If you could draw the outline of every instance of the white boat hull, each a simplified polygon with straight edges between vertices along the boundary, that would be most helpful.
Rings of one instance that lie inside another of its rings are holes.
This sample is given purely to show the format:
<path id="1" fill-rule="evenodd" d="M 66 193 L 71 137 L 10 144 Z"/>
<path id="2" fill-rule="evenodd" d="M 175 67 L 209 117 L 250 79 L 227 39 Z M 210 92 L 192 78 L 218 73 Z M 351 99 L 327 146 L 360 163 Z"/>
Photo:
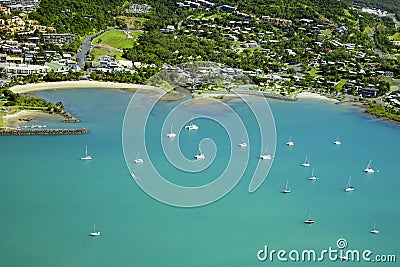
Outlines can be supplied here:
<path id="1" fill-rule="evenodd" d="M 143 160 L 141 159 L 136 159 L 135 158 L 134 163 L 138 164 L 142 164 L 143 162 Z"/>
<path id="2" fill-rule="evenodd" d="M 90 235 L 93 236 L 100 236 L 101 235 L 100 232 L 91 232 Z"/>
<path id="3" fill-rule="evenodd" d="M 167 134 L 167 137 L 170 138 L 175 138 L 176 136 L 176 134 L 174 133 L 171 133 Z"/>
<path id="4" fill-rule="evenodd" d="M 195 158 L 198 159 L 205 159 L 205 158 L 204 154 L 198 154 L 200 155 L 195 155 Z"/>

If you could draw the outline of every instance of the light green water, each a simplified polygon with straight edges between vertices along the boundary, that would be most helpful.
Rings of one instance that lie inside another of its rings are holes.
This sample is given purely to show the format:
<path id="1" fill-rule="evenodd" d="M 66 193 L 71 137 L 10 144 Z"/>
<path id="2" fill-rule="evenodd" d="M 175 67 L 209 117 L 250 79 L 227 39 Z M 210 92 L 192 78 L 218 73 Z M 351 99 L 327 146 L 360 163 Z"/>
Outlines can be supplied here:
<path id="1" fill-rule="evenodd" d="M 248 172 L 236 187 L 225 197 L 211 205 L 189 209 L 172 207 L 158 202 L 143 192 L 133 180 L 126 167 L 122 151 L 121 134 L 123 118 L 131 93 L 115 90 L 84 89 L 36 92 L 35 95 L 54 101 L 61 100 L 68 109 L 82 121 L 78 124 L 68 126 L 89 128 L 89 134 L 80 136 L 47 136 L 1 137 L 0 186 L 0 266 L 252 266 L 284 266 L 279 260 L 260 262 L 256 253 L 266 245 L 271 249 L 300 250 L 337 248 L 336 242 L 340 237 L 347 240 L 349 249 L 370 250 L 377 254 L 398 254 L 400 249 L 398 224 L 400 217 L 398 189 L 400 185 L 398 172 L 399 126 L 376 120 L 363 115 L 353 108 L 322 102 L 304 100 L 293 103 L 270 101 L 277 128 L 277 149 L 275 161 L 267 179 L 258 191 L 249 195 L 247 190 L 251 176 Z M 182 151 L 188 155 L 197 148 L 197 141 L 207 135 L 223 147 L 227 136 L 215 132 L 217 126 L 198 120 L 200 130 L 190 136 L 194 142 L 182 142 Z M 319 180 L 314 182 L 308 181 L 312 169 L 299 166 L 307 154 Z M 366 262 L 356 263 L 331 262 L 326 258 L 323 266 L 359 265 L 365 267 Z M 362 172 L 371 157 L 377 173 L 368 175 Z M 302 223 L 309 208 L 317 222 L 310 226 Z M 90 162 L 80 161 L 86 144 L 94 159 Z M 351 174 L 355 192 L 345 194 L 344 189 Z M 173 176 L 174 169 L 166 166 L 161 159 L 159 164 L 165 174 Z M 95 223 L 102 236 L 95 238 L 88 236 Z M 292 194 L 281 194 L 287 179 L 290 184 Z M 258 160 L 259 151 L 252 151 L 250 167 Z M 321 266 L 321 263 L 297 262 L 295 266 Z M 376 220 L 380 235 L 369 234 Z M 149 153 L 153 155 L 161 151 L 160 147 L 152 146 Z M 341 147 L 331 144 L 340 133 Z M 294 147 L 285 146 L 290 135 L 295 143 Z M 172 103 L 164 101 L 158 109 L 167 109 Z M 373 266 L 397 266 L 396 263 L 369 264 Z M 154 123 L 162 122 L 163 116 L 155 114 Z M 47 122 L 48 128 L 61 126 L 56 122 Z M 238 108 L 238 113 L 245 117 L 248 111 Z M 204 183 L 212 176 L 212 171 L 208 170 Z M 221 172 L 219 166 L 225 163 L 221 160 L 214 172 Z M 188 182 L 181 177 L 174 182 L 183 183 Z M 183 133 L 182 140 L 188 137 Z"/>

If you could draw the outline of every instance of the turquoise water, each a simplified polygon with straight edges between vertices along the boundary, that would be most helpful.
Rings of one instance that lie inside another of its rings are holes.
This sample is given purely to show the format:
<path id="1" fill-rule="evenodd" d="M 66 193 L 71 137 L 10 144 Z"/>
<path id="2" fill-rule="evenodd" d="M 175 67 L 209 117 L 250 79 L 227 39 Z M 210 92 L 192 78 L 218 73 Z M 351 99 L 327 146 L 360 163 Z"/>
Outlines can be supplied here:
<path id="1" fill-rule="evenodd" d="M 226 196 L 213 204 L 197 208 L 177 208 L 158 202 L 143 192 L 133 180 L 126 166 L 121 145 L 122 121 L 132 93 L 117 90 L 84 89 L 36 92 L 35 95 L 54 101 L 60 100 L 81 122 L 67 127 L 87 127 L 90 133 L 80 136 L 51 136 L 1 137 L 0 222 L 0 266 L 246 266 L 286 266 L 278 260 L 261 262 L 257 258 L 257 252 L 266 245 L 271 249 L 313 249 L 318 250 L 336 248 L 336 239 L 343 238 L 347 239 L 349 249 L 371 250 L 376 254 L 395 254 L 398 258 L 400 249 L 398 224 L 400 217 L 398 189 L 400 185 L 398 172 L 399 126 L 367 117 L 354 108 L 319 101 L 303 100 L 293 103 L 269 100 L 274 115 L 277 131 L 276 159 L 266 180 L 256 193 L 249 194 L 247 190 L 260 149 L 250 152 L 249 169 L 236 187 Z M 174 182 L 184 185 L 197 185 L 211 182 L 213 175 L 220 174 L 226 161 L 227 136 L 218 124 L 205 120 L 198 120 L 199 132 L 189 133 L 182 131 L 180 141 L 182 153 L 190 159 L 198 148 L 198 141 L 205 137 L 211 137 L 219 148 L 216 164 L 204 171 L 207 175 L 195 174 L 188 180 L 165 161 L 157 142 L 149 146 L 149 154 L 158 157 L 158 168 Z M 146 136 L 150 140 L 160 140 L 159 125 L 165 117 L 164 112 L 153 113 L 154 119 Z M 314 182 L 307 180 L 312 170 L 300 166 L 305 156 L 309 157 L 316 174 L 320 179 Z M 86 144 L 94 159 L 90 162 L 80 162 Z M 317 222 L 310 226 L 302 223 L 309 209 Z M 370 175 L 362 172 L 372 157 L 374 169 L 380 171 Z M 350 194 L 343 191 L 351 174 L 355 191 Z M 94 224 L 102 234 L 98 239 L 88 236 Z M 233 101 L 232 107 L 245 118 L 248 112 Z M 251 147 L 257 147 L 256 126 L 250 135 Z M 292 190 L 291 194 L 280 194 L 287 180 Z M 160 111 L 167 110 L 175 103 L 165 102 L 158 107 Z M 320 263 L 297 262 L 295 266 L 320 266 Z M 369 233 L 376 221 L 380 234 L 375 236 Z M 284 145 L 291 135 L 295 144 L 294 148 Z M 66 125 L 52 121 L 45 124 L 54 128 Z M 339 133 L 342 146 L 331 144 Z M 344 265 L 326 260 L 323 265 L 330 266 Z M 219 111 L 212 106 L 206 106 L 210 113 Z M 365 262 L 344 264 L 364 266 Z M 255 127 L 250 118 L 247 127 Z M 390 267 L 397 263 L 385 263 Z"/>

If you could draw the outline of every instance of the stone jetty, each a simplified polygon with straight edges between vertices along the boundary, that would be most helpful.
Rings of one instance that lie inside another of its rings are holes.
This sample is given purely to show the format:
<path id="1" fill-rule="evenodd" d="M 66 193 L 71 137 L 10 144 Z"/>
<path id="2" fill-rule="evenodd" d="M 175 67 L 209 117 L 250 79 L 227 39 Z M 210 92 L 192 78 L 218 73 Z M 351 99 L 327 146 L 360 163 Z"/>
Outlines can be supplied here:
<path id="1" fill-rule="evenodd" d="M 85 134 L 88 132 L 86 128 L 74 129 L 41 129 L 33 130 L 19 129 L 11 128 L 13 129 L 7 128 L 9 129 L 0 129 L 0 136 L 3 135 L 55 135 L 72 135 Z"/>

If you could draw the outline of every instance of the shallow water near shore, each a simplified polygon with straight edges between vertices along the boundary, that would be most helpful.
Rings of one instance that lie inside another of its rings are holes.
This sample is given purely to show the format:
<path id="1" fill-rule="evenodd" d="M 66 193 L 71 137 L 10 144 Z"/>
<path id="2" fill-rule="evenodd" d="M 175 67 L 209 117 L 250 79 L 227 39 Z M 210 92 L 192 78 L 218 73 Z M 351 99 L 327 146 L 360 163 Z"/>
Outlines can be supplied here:
<path id="1" fill-rule="evenodd" d="M 347 239 L 348 249 L 371 250 L 374 254 L 394 254 L 398 258 L 400 249 L 398 224 L 400 217 L 398 188 L 400 184 L 397 174 L 400 126 L 366 116 L 353 107 L 333 104 L 329 101 L 319 101 L 302 99 L 296 102 L 269 100 L 275 119 L 277 135 L 277 150 L 273 166 L 267 178 L 259 190 L 251 194 L 247 191 L 252 174 L 248 171 L 236 187 L 225 197 L 212 204 L 197 208 L 177 208 L 158 202 L 142 191 L 132 178 L 125 163 L 122 150 L 121 137 L 124 114 L 132 94 L 128 91 L 100 89 L 75 89 L 37 92 L 32 94 L 56 102 L 61 100 L 68 111 L 81 120 L 77 124 L 67 124 L 56 121 L 45 122 L 48 128 L 87 128 L 90 133 L 80 136 L 5 136 L 0 138 L 0 145 L 2 153 L 0 187 L 0 266 L 225 266 L 283 266 L 289 264 L 276 258 L 260 262 L 256 253 L 267 245 L 269 250 L 295 250 L 313 249 L 317 252 L 330 247 L 337 249 L 336 241 L 340 238 Z M 215 126 L 199 120 L 200 131 L 190 133 L 182 132 L 182 152 L 188 157 L 197 152 L 198 141 L 206 136 L 212 138 L 217 145 L 226 146 L 226 136 L 215 131 Z M 210 182 L 214 173 L 206 169 L 207 177 L 198 176 L 196 181 L 188 181 L 179 176 L 174 182 L 192 185 Z M 251 150 L 249 167 L 258 162 L 259 150 Z M 303 223 L 309 208 L 316 223 L 308 226 Z M 80 160 L 84 153 L 86 144 L 94 160 L 85 162 Z M 350 193 L 343 192 L 351 174 L 355 191 Z M 376 172 L 372 175 L 362 172 L 370 159 Z M 174 102 L 160 102 L 159 110 L 168 110 Z M 153 113 L 154 124 L 161 123 L 165 115 Z M 299 261 L 295 266 L 321 266 L 318 262 L 313 263 Z M 280 193 L 288 179 L 292 194 Z M 95 223 L 101 237 L 89 237 Z M 341 263 L 331 262 L 327 256 L 323 261 L 324 266 L 336 266 Z M 161 164 L 166 175 L 174 176 L 173 169 Z M 308 168 L 300 167 L 307 155 L 312 166 Z M 308 181 L 312 167 L 319 180 Z M 152 146 L 149 154 L 161 153 L 161 147 Z M 380 232 L 377 236 L 369 233 L 375 223 Z M 226 162 L 222 159 L 217 162 L 216 174 Z M 219 110 L 208 104 L 205 108 L 211 114 Z M 285 145 L 290 136 L 295 143 L 294 148 Z M 332 145 L 339 133 L 342 146 Z M 237 112 L 245 117 L 247 111 L 236 108 Z M 346 265 L 365 265 L 347 261 Z M 258 129 L 249 129 L 250 137 Z M 160 132 L 154 132 L 155 138 L 160 136 Z M 250 146 L 258 147 L 255 140 Z M 232 106 L 238 105 L 233 99 Z M 387 266 L 397 266 L 395 262 Z"/>

